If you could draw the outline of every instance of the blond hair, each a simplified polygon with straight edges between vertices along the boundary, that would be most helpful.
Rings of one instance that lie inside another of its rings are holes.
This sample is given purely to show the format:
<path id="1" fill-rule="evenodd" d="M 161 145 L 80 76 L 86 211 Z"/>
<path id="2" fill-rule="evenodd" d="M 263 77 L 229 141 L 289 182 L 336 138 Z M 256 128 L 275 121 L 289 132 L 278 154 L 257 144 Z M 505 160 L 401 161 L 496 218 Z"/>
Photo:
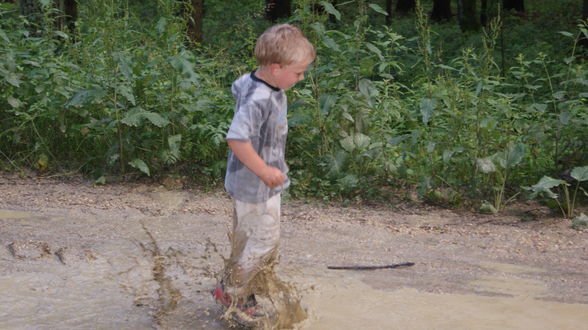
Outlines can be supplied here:
<path id="1" fill-rule="evenodd" d="M 274 63 L 285 65 L 307 61 L 313 61 L 316 55 L 316 52 L 313 46 L 298 28 L 288 24 L 279 24 L 268 28 L 257 40 L 255 48 L 255 55 L 257 62 L 261 65 L 268 65 Z"/>

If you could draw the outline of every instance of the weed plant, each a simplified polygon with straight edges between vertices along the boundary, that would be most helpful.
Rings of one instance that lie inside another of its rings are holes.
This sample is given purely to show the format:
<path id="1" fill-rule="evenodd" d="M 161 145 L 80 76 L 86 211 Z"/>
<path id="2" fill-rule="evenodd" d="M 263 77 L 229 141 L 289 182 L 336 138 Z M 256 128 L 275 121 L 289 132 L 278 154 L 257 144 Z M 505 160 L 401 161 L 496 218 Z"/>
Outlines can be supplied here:
<path id="1" fill-rule="evenodd" d="M 299 25 L 317 48 L 318 56 L 303 81 L 290 91 L 288 156 L 293 195 L 311 195 L 331 199 L 377 198 L 385 187 L 416 187 L 423 198 L 442 205 L 485 204 L 497 211 L 544 175 L 556 177 L 565 171 L 588 163 L 588 131 L 586 50 L 577 45 L 578 37 L 586 33 L 586 22 L 578 22 L 564 8 L 533 7 L 528 18 L 517 18 L 508 13 L 497 14 L 479 34 L 462 34 L 455 21 L 431 25 L 426 14 L 431 2 L 419 1 L 416 14 L 405 18 L 394 17 L 390 26 L 384 25 L 385 13 L 378 1 L 360 0 L 333 5 L 312 0 L 297 0 L 295 14 L 287 21 Z M 224 137 L 234 109 L 229 85 L 240 75 L 254 68 L 253 49 L 256 37 L 271 23 L 264 21 L 259 2 L 245 1 L 238 6 L 221 1 L 206 1 L 205 42 L 198 45 L 186 39 L 179 1 L 163 0 L 154 2 L 89 0 L 79 4 L 80 13 L 75 32 L 55 30 L 50 8 L 45 7 L 41 25 L 26 24 L 14 4 L 0 4 L 0 165 L 5 169 L 33 168 L 43 173 L 83 172 L 102 182 L 107 175 L 143 175 L 188 174 L 202 182 L 222 182 L 227 150 Z M 547 19 L 557 12 L 561 19 Z"/>

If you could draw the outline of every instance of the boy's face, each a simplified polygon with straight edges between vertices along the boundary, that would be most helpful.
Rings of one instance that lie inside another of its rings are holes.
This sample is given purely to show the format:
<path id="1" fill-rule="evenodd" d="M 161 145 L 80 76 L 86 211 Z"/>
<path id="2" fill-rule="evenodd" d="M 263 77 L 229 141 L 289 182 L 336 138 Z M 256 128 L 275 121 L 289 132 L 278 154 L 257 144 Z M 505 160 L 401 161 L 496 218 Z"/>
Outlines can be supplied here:
<path id="1" fill-rule="evenodd" d="M 274 82 L 279 89 L 287 90 L 300 80 L 304 79 L 304 74 L 310 64 L 313 60 L 309 60 L 304 62 L 299 62 L 288 65 L 283 66 L 279 64 L 271 64 Z"/>

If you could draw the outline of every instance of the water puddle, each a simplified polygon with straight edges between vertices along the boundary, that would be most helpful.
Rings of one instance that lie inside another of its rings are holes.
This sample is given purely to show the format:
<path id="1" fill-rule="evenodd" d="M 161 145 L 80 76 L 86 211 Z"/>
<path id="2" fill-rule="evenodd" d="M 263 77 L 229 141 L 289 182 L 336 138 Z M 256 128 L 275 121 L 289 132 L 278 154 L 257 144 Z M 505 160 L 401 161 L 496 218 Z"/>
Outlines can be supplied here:
<path id="1" fill-rule="evenodd" d="M 37 273 L 15 273 L 8 275 L 0 276 L 0 290 L 2 297 L 0 304 L 0 329 L 56 329 L 109 328 L 126 328 L 131 329 L 150 328 L 152 323 L 151 317 L 133 307 L 132 299 L 120 293 L 120 287 L 116 284 L 100 280 L 96 273 L 86 271 L 82 274 L 64 273 L 59 274 L 51 273 L 52 269 L 47 269 L 51 272 L 41 271 Z"/>
<path id="2" fill-rule="evenodd" d="M 548 271 L 538 268 L 526 266 L 499 263 L 487 262 L 483 262 L 479 264 L 479 265 L 492 271 L 500 273 L 517 274 L 522 274 L 529 273 L 527 274 L 540 273 L 544 273 Z"/>
<path id="3" fill-rule="evenodd" d="M 440 294 L 423 292 L 410 288 L 401 288 L 391 291 L 376 290 L 363 282 L 357 273 L 337 274 L 328 274 L 324 274 L 312 279 L 311 285 L 307 276 L 301 286 L 307 287 L 303 300 L 309 310 L 310 317 L 299 328 L 304 329 L 446 329 L 526 329 L 544 330 L 559 329 L 579 329 L 586 326 L 588 319 L 588 305 L 559 303 L 537 300 L 548 288 L 539 281 L 501 277 L 489 277 L 478 280 L 470 284 L 484 291 L 495 292 L 499 296 L 491 296 L 456 294 Z"/>

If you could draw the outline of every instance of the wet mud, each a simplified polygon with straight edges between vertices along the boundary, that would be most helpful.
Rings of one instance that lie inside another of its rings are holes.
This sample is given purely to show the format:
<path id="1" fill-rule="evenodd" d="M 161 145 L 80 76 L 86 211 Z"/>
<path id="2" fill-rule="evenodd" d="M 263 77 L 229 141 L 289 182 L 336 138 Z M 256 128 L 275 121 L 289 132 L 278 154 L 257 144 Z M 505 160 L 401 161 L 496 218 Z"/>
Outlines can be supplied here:
<path id="1" fill-rule="evenodd" d="M 274 329 L 588 329 L 588 234 L 571 230 L 569 221 L 546 214 L 536 222 L 521 222 L 516 209 L 498 216 L 484 216 L 399 205 L 393 208 L 373 207 L 343 208 L 301 203 L 289 200 L 283 206 L 280 261 L 265 283 L 275 314 L 261 327 Z M 99 186 L 80 180 L 68 182 L 38 178 L 24 179 L 0 175 L 0 329 L 228 329 L 222 318 L 224 310 L 213 301 L 210 291 L 217 283 L 224 260 L 230 253 L 227 235 L 231 221 L 231 202 L 223 193 L 188 190 L 169 190 L 163 186 L 134 184 Z M 326 269 L 328 265 L 371 266 L 395 264 L 414 261 L 414 266 L 391 269 L 357 270 Z"/>

